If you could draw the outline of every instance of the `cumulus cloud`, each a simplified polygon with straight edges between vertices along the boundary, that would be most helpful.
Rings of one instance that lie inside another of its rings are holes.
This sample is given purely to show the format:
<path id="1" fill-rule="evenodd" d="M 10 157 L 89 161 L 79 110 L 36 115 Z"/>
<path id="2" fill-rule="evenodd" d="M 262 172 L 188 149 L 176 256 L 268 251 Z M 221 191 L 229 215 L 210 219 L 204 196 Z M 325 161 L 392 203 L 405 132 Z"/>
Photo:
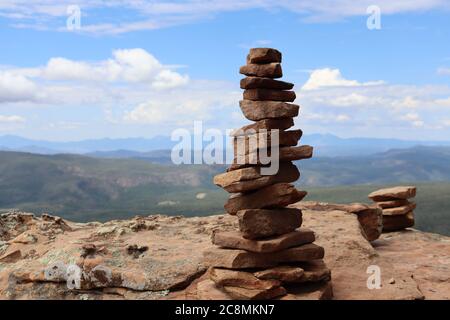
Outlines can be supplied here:
<path id="1" fill-rule="evenodd" d="M 94 62 L 75 61 L 60 57 L 52 58 L 48 61 L 47 65 L 38 69 L 26 70 L 30 76 L 40 77 L 50 80 L 71 80 L 76 81 L 115 82 L 120 81 L 134 83 L 148 83 L 158 88 L 171 88 L 186 84 L 190 78 L 186 75 L 182 75 L 161 64 L 154 56 L 143 49 L 138 48 L 134 49 L 125 49 L 113 51 L 112 58 L 104 61 Z"/>
<path id="2" fill-rule="evenodd" d="M 143 49 L 123 49 L 113 51 L 111 58 L 105 60 L 92 62 L 71 60 L 63 57 L 51 57 L 45 65 L 32 68 L 16 68 L 10 67 L 0 72 L 0 103 L 21 102 L 36 102 L 44 104 L 84 103 L 95 103 L 102 99 L 106 102 L 119 98 L 133 85 L 135 91 L 158 91 L 179 88 L 189 84 L 189 75 L 181 74 L 173 70 L 173 67 L 164 65 L 151 54 Z"/>
<path id="3" fill-rule="evenodd" d="M 345 122 L 345 128 L 359 130 L 360 134 L 367 132 L 376 132 L 383 128 L 391 130 L 411 129 L 411 127 L 422 130 L 428 129 L 435 130 L 442 128 L 442 119 L 447 118 L 450 111 L 450 87 L 445 85 L 426 85 L 420 86 L 391 84 L 381 81 L 362 82 L 358 80 L 346 79 L 338 69 L 327 68 L 311 71 L 309 77 L 301 89 L 297 93 L 297 98 L 302 104 L 301 118 L 306 120 L 304 126 L 319 133 L 326 127 L 334 126 L 341 127 Z"/>
<path id="4" fill-rule="evenodd" d="M 25 101 L 31 101 L 36 99 L 37 95 L 37 87 L 35 83 L 28 79 L 24 76 L 13 72 L 4 71 L 0 71 L 0 103 L 10 102 Z"/>
<path id="5" fill-rule="evenodd" d="M 312 71 L 309 78 L 307 82 L 303 85 L 302 90 L 314 90 L 319 89 L 325 87 L 354 87 L 359 86 L 378 85 L 384 83 L 381 81 L 377 81 L 361 83 L 355 80 L 349 80 L 344 78 L 341 73 L 339 69 L 324 68 L 322 69 L 317 69 Z"/>

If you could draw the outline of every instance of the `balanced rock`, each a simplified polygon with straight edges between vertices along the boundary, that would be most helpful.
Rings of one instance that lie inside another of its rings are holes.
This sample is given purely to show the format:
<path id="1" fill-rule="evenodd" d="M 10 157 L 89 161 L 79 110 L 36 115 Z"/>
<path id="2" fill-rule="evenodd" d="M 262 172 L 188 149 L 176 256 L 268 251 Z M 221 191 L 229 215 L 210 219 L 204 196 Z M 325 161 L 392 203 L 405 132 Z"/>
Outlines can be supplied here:
<path id="1" fill-rule="evenodd" d="M 411 211 L 412 211 L 416 208 L 416 204 L 414 203 L 408 203 L 410 204 L 398 207 L 386 209 L 383 209 L 383 215 L 390 215 L 388 216 L 397 215 L 404 215 Z"/>
<path id="2" fill-rule="evenodd" d="M 291 90 L 294 86 L 294 84 L 287 82 L 276 80 L 270 78 L 252 77 L 247 77 L 240 80 L 240 87 L 243 89 L 254 89 L 259 88 L 279 90 Z"/>
<path id="3" fill-rule="evenodd" d="M 262 132 L 235 137 L 233 139 L 234 150 L 235 154 L 247 154 L 254 151 L 259 148 L 261 149 L 276 146 L 296 146 L 303 134 L 302 130 L 294 130 L 286 131 L 274 130 Z M 275 136 L 278 135 L 278 140 L 277 142 Z"/>
<path id="4" fill-rule="evenodd" d="M 272 289 L 276 287 L 280 286 L 281 283 L 277 280 L 263 280 L 259 279 L 249 272 L 224 269 L 213 267 L 209 269 L 209 277 L 218 287 L 227 286 L 240 287 L 244 288 L 253 289 L 265 290 Z"/>
<path id="5" fill-rule="evenodd" d="M 238 154 L 233 158 L 233 163 L 228 170 L 231 171 L 247 167 L 250 165 L 259 165 L 266 164 L 270 161 L 270 157 L 273 156 L 272 152 L 272 148 L 265 148 L 261 149 L 257 149 L 257 150 L 244 155 Z M 312 158 L 313 154 L 313 147 L 306 145 L 301 146 L 293 147 L 281 147 L 277 150 L 275 149 L 278 153 L 278 158 L 280 162 L 284 162 L 293 161 Z"/>
<path id="6" fill-rule="evenodd" d="M 280 235 L 291 232 L 301 226 L 302 222 L 302 214 L 301 210 L 292 208 L 282 208 L 278 209 L 273 209 L 269 210 L 265 209 L 255 209 L 243 210 L 236 212 L 239 219 L 239 228 L 244 238 L 251 239 Z"/>
<path id="7" fill-rule="evenodd" d="M 412 211 L 404 215 L 383 215 L 383 231 L 386 232 L 402 230 L 403 229 L 414 226 L 414 215 Z"/>
<path id="8" fill-rule="evenodd" d="M 304 270 L 302 268 L 294 266 L 280 266 L 272 268 L 256 272 L 254 274 L 257 278 L 265 280 L 269 280 L 271 279 L 278 280 L 284 283 L 288 283 L 297 282 L 302 278 L 304 274 Z"/>
<path id="9" fill-rule="evenodd" d="M 296 95 L 294 91 L 286 91 L 266 89 L 260 88 L 255 89 L 246 89 L 243 94 L 244 99 L 248 100 L 257 101 L 261 101 L 266 100 L 271 101 L 275 101 L 292 102 L 296 99 Z"/>
<path id="10" fill-rule="evenodd" d="M 323 260 L 313 260 L 315 261 L 310 261 L 299 263 L 298 266 L 302 268 L 304 272 L 303 277 L 297 282 L 308 282 L 329 281 L 331 278 L 331 271 L 326 265 Z"/>
<path id="11" fill-rule="evenodd" d="M 263 119 L 284 118 L 292 118 L 297 116 L 299 112 L 299 106 L 295 104 L 277 101 L 262 101 L 240 100 L 240 107 L 245 117 L 250 120 L 254 121 L 258 121 Z"/>
<path id="12" fill-rule="evenodd" d="M 399 186 L 395 187 L 377 190 L 369 194 L 369 198 L 376 202 L 380 201 L 401 200 L 412 198 L 416 196 L 416 186 Z"/>
<path id="13" fill-rule="evenodd" d="M 239 210 L 248 209 L 272 208 L 277 207 L 284 207 L 288 205 L 302 200 L 308 193 L 304 191 L 298 191 L 293 185 L 286 183 L 280 183 L 268 186 L 248 194 L 236 194 L 232 195 L 224 206 L 226 211 L 234 216 Z"/>
<path id="14" fill-rule="evenodd" d="M 383 212 L 381 208 L 375 207 L 368 207 L 354 213 L 358 216 L 358 222 L 359 220 L 362 235 L 369 241 L 373 241 L 379 238 L 382 232 L 383 226 Z"/>
<path id="15" fill-rule="evenodd" d="M 262 188 L 277 183 L 287 183 L 296 181 L 300 177 L 300 173 L 297 167 L 292 162 L 285 162 L 280 164 L 280 167 L 277 174 L 273 175 L 261 175 L 260 171 L 260 167 L 249 167 L 223 173 L 215 176 L 214 179 L 214 183 L 231 193 L 237 193 L 246 192 Z"/>
<path id="16" fill-rule="evenodd" d="M 251 134 L 253 134 L 262 130 L 267 130 L 265 131 L 276 129 L 280 130 L 284 130 L 288 129 L 294 125 L 294 122 L 292 118 L 282 118 L 278 119 L 263 119 L 251 124 L 245 126 L 241 128 L 231 131 L 230 136 L 241 136 Z"/>
<path id="17" fill-rule="evenodd" d="M 285 289 L 280 286 L 265 290 L 257 289 L 251 289 L 238 287 L 228 286 L 224 286 L 223 289 L 231 298 L 241 300 L 267 300 L 282 296 L 283 296 L 287 293 Z"/>
<path id="18" fill-rule="evenodd" d="M 267 64 L 249 64 L 245 65 L 240 68 L 240 73 L 245 75 L 248 76 L 265 77 L 270 78 L 278 78 L 282 77 L 282 69 L 280 63 L 269 63 Z"/>
<path id="19" fill-rule="evenodd" d="M 409 205 L 411 203 L 407 200 L 391 200 L 389 201 L 384 201 L 376 202 L 376 205 L 381 208 L 384 209 L 386 209 L 398 207 Z"/>
<path id="20" fill-rule="evenodd" d="M 249 53 L 247 57 L 247 63 L 262 64 L 270 63 L 275 62 L 281 63 L 282 57 L 282 56 L 281 52 L 275 49 L 271 48 L 251 48 Z"/>
<path id="21" fill-rule="evenodd" d="M 324 257 L 324 249 L 317 245 L 311 243 L 300 246 L 286 249 L 281 251 L 270 253 L 258 253 L 242 250 L 215 248 L 204 251 L 205 262 L 208 266 L 232 269 L 263 268 L 276 266 L 281 263 L 288 262 L 303 262 L 312 260 L 321 259 Z"/>
<path id="22" fill-rule="evenodd" d="M 304 229 L 295 231 L 278 236 L 259 240 L 252 240 L 243 238 L 242 234 L 236 231 L 222 232 L 217 231 L 213 233 L 212 240 L 213 244 L 225 248 L 240 249 L 255 252 L 260 252 L 267 253 L 280 251 L 292 247 L 314 242 L 315 236 L 311 230 Z"/>

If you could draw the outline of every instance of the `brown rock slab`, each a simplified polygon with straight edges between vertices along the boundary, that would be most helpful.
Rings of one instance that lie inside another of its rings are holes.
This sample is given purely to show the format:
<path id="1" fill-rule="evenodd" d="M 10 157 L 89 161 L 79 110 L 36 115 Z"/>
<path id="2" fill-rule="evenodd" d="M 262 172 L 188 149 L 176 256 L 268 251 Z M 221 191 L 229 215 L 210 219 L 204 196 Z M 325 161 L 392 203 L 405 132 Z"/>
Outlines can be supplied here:
<path id="1" fill-rule="evenodd" d="M 234 299 L 241 300 L 267 300 L 282 296 L 286 294 L 286 290 L 281 286 L 266 290 L 252 289 L 236 287 L 228 286 L 224 286 L 223 289 L 228 295 Z"/>
<path id="2" fill-rule="evenodd" d="M 407 200 L 392 200 L 388 201 L 384 201 L 376 202 L 376 205 L 383 209 L 386 209 L 398 207 L 409 205 L 411 203 Z"/>
<path id="3" fill-rule="evenodd" d="M 299 191 L 292 185 L 288 183 L 279 183 L 277 184 L 271 185 L 250 193 L 244 194 L 233 194 L 226 203 L 224 207 L 227 212 L 234 215 L 240 210 L 249 209 L 274 208 L 279 207 L 284 207 L 288 205 L 302 200 L 308 193 L 304 191 Z"/>
<path id="4" fill-rule="evenodd" d="M 240 106 L 241 110 L 246 118 L 253 121 L 257 121 L 265 119 L 290 118 L 297 117 L 299 112 L 299 106 L 295 104 L 277 101 L 262 101 L 240 100 Z"/>
<path id="5" fill-rule="evenodd" d="M 314 260 L 312 261 L 304 262 L 297 265 L 304 270 L 303 278 L 300 278 L 298 282 L 308 282 L 329 281 L 331 278 L 331 271 L 326 265 L 323 260 Z"/>
<path id="6" fill-rule="evenodd" d="M 275 129 L 267 132 L 261 131 L 257 133 L 233 138 L 234 153 L 245 154 L 256 151 L 258 148 L 261 149 L 268 148 L 276 146 L 296 146 L 303 134 L 304 133 L 300 130 L 280 131 Z M 278 136 L 276 139 L 276 134 Z"/>
<path id="7" fill-rule="evenodd" d="M 260 167 L 249 167 L 220 174 L 214 177 L 214 183 L 231 193 L 237 193 L 246 192 L 262 188 L 277 183 L 288 183 L 296 181 L 300 177 L 300 173 L 297 167 L 290 162 L 280 163 L 280 167 L 276 175 L 268 175 L 264 176 L 260 174 Z"/>
<path id="8" fill-rule="evenodd" d="M 369 194 L 369 198 L 375 201 L 382 201 L 399 200 L 412 198 L 416 196 L 416 186 L 399 186 L 397 187 L 387 188 L 378 190 L 373 192 Z"/>
<path id="9" fill-rule="evenodd" d="M 256 89 L 246 89 L 243 94 L 244 99 L 248 100 L 257 101 L 275 101 L 292 102 L 296 99 L 296 95 L 294 91 L 289 91 L 277 90 L 258 88 Z"/>
<path id="10" fill-rule="evenodd" d="M 416 208 L 416 204 L 414 203 L 410 203 L 407 205 L 394 208 L 384 209 L 383 210 L 383 214 L 384 216 L 391 215 L 402 215 L 406 214 L 411 211 L 412 211 Z"/>
<path id="11" fill-rule="evenodd" d="M 195 289 L 193 290 L 194 295 L 187 298 L 191 298 L 190 301 L 193 298 L 196 298 L 200 300 L 231 300 L 232 298 L 225 292 L 216 286 L 214 282 L 213 281 L 209 279 L 205 279 L 196 284 Z"/>
<path id="12" fill-rule="evenodd" d="M 209 268 L 209 277 L 216 285 L 220 287 L 227 286 L 245 288 L 249 289 L 264 290 L 269 290 L 280 286 L 281 284 L 278 280 L 263 280 L 259 279 L 249 272 L 217 268 Z"/>
<path id="13" fill-rule="evenodd" d="M 294 122 L 292 118 L 282 118 L 280 119 L 263 119 L 251 124 L 244 126 L 241 128 L 234 130 L 229 134 L 232 136 L 239 136 L 253 134 L 262 130 L 270 130 L 274 129 L 285 130 L 293 126 Z"/>
<path id="14" fill-rule="evenodd" d="M 383 226 L 383 211 L 379 208 L 367 208 L 356 213 L 358 217 L 358 221 L 360 222 L 361 230 L 364 237 L 369 241 L 373 241 L 379 238 L 382 232 Z"/>
<path id="15" fill-rule="evenodd" d="M 287 82 L 276 80 L 270 78 L 252 77 L 247 77 L 242 79 L 241 78 L 240 85 L 241 89 L 253 89 L 262 88 L 266 89 L 285 90 L 291 90 L 294 86 L 294 84 Z"/>
<path id="16" fill-rule="evenodd" d="M 225 248 L 240 249 L 249 251 L 267 253 L 280 251 L 292 247 L 314 242 L 315 238 L 314 232 L 307 229 L 299 230 L 273 237 L 259 240 L 253 240 L 244 238 L 240 232 L 235 231 L 223 232 L 217 231 L 213 233 L 212 240 L 213 244 Z"/>
<path id="17" fill-rule="evenodd" d="M 283 74 L 282 73 L 282 69 L 280 63 L 270 63 L 266 64 L 248 64 L 241 67 L 239 72 L 247 76 L 251 76 L 271 78 L 281 78 Z"/>
<path id="18" fill-rule="evenodd" d="M 284 283 L 298 282 L 303 276 L 304 272 L 303 268 L 292 266 L 280 266 L 260 271 L 254 273 L 255 276 L 260 279 L 267 280 L 271 279 L 278 280 Z"/>
<path id="19" fill-rule="evenodd" d="M 332 282 L 317 282 L 319 283 L 314 283 L 302 284 L 301 286 L 297 286 L 288 289 L 288 293 L 279 300 L 332 300 L 333 296 Z"/>
<path id="20" fill-rule="evenodd" d="M 257 209 L 243 210 L 236 212 L 239 219 L 239 228 L 244 238 L 251 239 L 280 235 L 291 232 L 301 226 L 302 222 L 302 213 L 300 209 L 286 208 L 282 208 L 278 209 L 273 209 L 269 210 L 265 209 Z"/>
<path id="21" fill-rule="evenodd" d="M 244 155 L 238 154 L 233 158 L 233 163 L 228 170 L 231 171 L 247 167 L 250 165 L 260 165 L 270 163 L 271 157 L 277 157 L 274 155 L 272 155 L 273 150 L 271 148 L 267 149 L 258 149 L 255 151 Z M 288 147 L 282 147 L 278 148 L 278 159 L 280 162 L 284 162 L 308 159 L 313 156 L 313 146 L 303 145 L 302 146 Z"/>
<path id="22" fill-rule="evenodd" d="M 288 262 L 303 262 L 312 260 L 321 259 L 324 257 L 324 249 L 317 245 L 311 243 L 296 247 L 295 247 L 272 253 L 258 253 L 241 250 L 214 248 L 204 251 L 205 262 L 208 266 L 215 267 L 233 269 L 262 268 L 277 266 L 278 264 Z"/>
<path id="23" fill-rule="evenodd" d="M 270 63 L 275 62 L 281 63 L 282 57 L 282 53 L 279 51 L 275 49 L 271 48 L 251 48 L 249 53 L 247 56 L 247 63 L 262 64 Z"/>
<path id="24" fill-rule="evenodd" d="M 0 263 L 14 263 L 22 259 L 22 255 L 20 250 L 17 250 L 10 252 L 0 256 Z"/>
<path id="25" fill-rule="evenodd" d="M 400 230 L 414 226 L 414 216 L 413 212 L 408 212 L 407 214 L 403 215 L 383 215 L 383 232 L 388 232 Z"/>

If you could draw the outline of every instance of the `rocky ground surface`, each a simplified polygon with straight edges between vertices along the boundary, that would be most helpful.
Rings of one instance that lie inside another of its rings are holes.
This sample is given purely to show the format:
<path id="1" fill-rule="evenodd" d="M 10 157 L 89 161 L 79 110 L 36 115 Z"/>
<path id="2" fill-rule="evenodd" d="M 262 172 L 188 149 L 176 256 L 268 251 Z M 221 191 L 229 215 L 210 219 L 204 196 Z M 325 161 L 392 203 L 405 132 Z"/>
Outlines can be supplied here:
<path id="1" fill-rule="evenodd" d="M 203 251 L 213 246 L 210 237 L 214 229 L 237 230 L 237 217 L 224 215 L 190 218 L 155 215 L 106 222 L 76 223 L 48 215 L 37 217 L 28 213 L 13 212 L 0 216 L 0 299 L 187 299 L 208 298 L 208 287 L 197 287 L 207 268 L 203 262 Z M 316 243 L 326 249 L 325 261 L 332 272 L 334 299 L 450 299 L 450 237 L 421 232 L 413 229 L 383 234 L 377 240 L 370 242 L 362 235 L 360 223 L 356 214 L 344 210 L 345 206 L 338 207 L 326 204 L 313 209 L 303 209 L 303 226 L 315 230 L 317 238 Z M 371 274 L 366 271 L 379 267 L 381 274 L 381 288 L 368 290 L 367 282 Z"/>

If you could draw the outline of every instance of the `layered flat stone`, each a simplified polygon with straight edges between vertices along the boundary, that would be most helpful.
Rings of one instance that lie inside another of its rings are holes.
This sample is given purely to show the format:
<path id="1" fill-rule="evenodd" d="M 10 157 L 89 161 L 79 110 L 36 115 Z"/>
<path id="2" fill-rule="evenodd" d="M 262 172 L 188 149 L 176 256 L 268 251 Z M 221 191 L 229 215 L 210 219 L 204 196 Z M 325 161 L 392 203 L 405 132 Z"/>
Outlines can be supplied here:
<path id="1" fill-rule="evenodd" d="M 281 78 L 282 76 L 282 69 L 280 63 L 269 63 L 267 64 L 248 64 L 241 67 L 239 72 L 247 76 L 263 77 L 270 78 Z"/>
<path id="2" fill-rule="evenodd" d="M 399 200 L 403 200 L 415 197 L 416 195 L 416 186 L 399 186 L 397 187 L 387 188 L 378 190 L 373 192 L 369 194 L 369 198 L 375 201 L 382 201 Z"/>
<path id="3" fill-rule="evenodd" d="M 247 167 L 250 165 L 257 165 L 270 164 L 271 156 L 275 157 L 272 149 L 275 149 L 275 153 L 277 150 L 274 148 L 267 149 L 258 149 L 255 151 L 244 155 L 238 154 L 234 156 L 233 163 L 228 170 L 231 171 Z M 278 148 L 278 156 L 276 157 L 280 162 L 286 162 L 312 158 L 313 154 L 313 147 L 306 145 L 302 146 L 292 147 L 282 147 Z"/>
<path id="4" fill-rule="evenodd" d="M 265 290 L 257 289 L 251 289 L 238 287 L 228 286 L 224 286 L 223 289 L 232 299 L 243 300 L 264 300 L 275 299 L 273 298 L 284 296 L 286 293 L 286 289 L 280 286 Z"/>
<path id="5" fill-rule="evenodd" d="M 298 130 L 282 131 L 276 129 L 269 131 L 262 131 L 254 134 L 250 134 L 232 138 L 233 140 L 234 154 L 247 154 L 255 151 L 258 149 L 263 149 L 276 146 L 296 146 L 303 134 L 302 130 Z"/>
<path id="6" fill-rule="evenodd" d="M 246 89 L 243 94 L 244 99 L 248 100 L 257 101 L 275 101 L 292 102 L 296 99 L 296 95 L 294 91 L 289 91 L 277 90 L 258 88 L 256 89 Z"/>
<path id="7" fill-rule="evenodd" d="M 383 232 L 397 231 L 400 230 L 410 227 L 414 226 L 414 216 L 413 212 L 410 212 L 404 215 L 383 215 Z"/>
<path id="8" fill-rule="evenodd" d="M 294 84 L 287 82 L 278 80 L 270 79 L 272 78 L 251 77 L 247 77 L 242 79 L 241 78 L 240 85 L 241 89 L 255 89 L 259 88 L 279 90 L 291 90 L 294 86 Z"/>
<path id="9" fill-rule="evenodd" d="M 294 266 L 280 266 L 271 268 L 253 273 L 257 278 L 265 280 L 269 280 L 271 279 L 280 281 L 284 283 L 288 283 L 297 282 L 303 277 L 304 271 L 302 268 Z"/>
<path id="10" fill-rule="evenodd" d="M 376 205 L 383 209 L 386 209 L 398 207 L 409 205 L 411 203 L 407 200 L 392 200 L 388 201 L 381 201 L 376 203 Z"/>
<path id="11" fill-rule="evenodd" d="M 331 272 L 322 259 L 305 262 L 298 263 L 296 266 L 280 266 L 260 271 L 254 273 L 255 277 L 265 280 L 278 280 L 284 283 L 305 283 L 312 282 L 331 281 Z"/>
<path id="12" fill-rule="evenodd" d="M 315 238 L 314 232 L 310 230 L 304 229 L 273 237 L 259 240 L 252 240 L 244 238 L 241 233 L 236 231 L 222 232 L 217 231 L 213 233 L 212 240 L 213 244 L 224 248 L 239 249 L 255 252 L 267 253 L 280 251 L 288 248 L 314 242 Z"/>
<path id="13" fill-rule="evenodd" d="M 300 173 L 297 167 L 292 162 L 281 163 L 277 174 L 273 175 L 261 175 L 260 171 L 260 167 L 249 167 L 223 173 L 215 176 L 214 179 L 214 183 L 231 193 L 243 193 L 262 188 L 277 183 L 287 183 L 296 181 L 300 177 Z"/>
<path id="14" fill-rule="evenodd" d="M 289 233 L 300 227 L 302 223 L 302 214 L 301 210 L 292 208 L 281 208 L 279 209 L 256 209 L 242 210 L 237 212 L 237 216 L 239 220 L 239 228 L 244 238 L 249 239 L 255 239 L 280 235 Z"/>
<path id="15" fill-rule="evenodd" d="M 323 260 L 315 260 L 300 263 L 297 265 L 305 271 L 302 277 L 297 281 L 301 283 L 306 282 L 310 282 L 329 281 L 331 278 L 331 271 L 326 265 Z"/>
<path id="16" fill-rule="evenodd" d="M 233 130 L 230 134 L 232 136 L 239 136 L 255 134 L 256 132 L 260 132 L 262 130 L 271 130 L 273 129 L 284 130 L 288 129 L 294 125 L 294 122 L 292 118 L 283 118 L 279 119 L 263 119 L 251 124 L 244 126 L 241 128 Z"/>
<path id="17" fill-rule="evenodd" d="M 246 118 L 253 121 L 257 121 L 265 119 L 288 118 L 292 118 L 298 116 L 299 110 L 299 105 L 284 102 L 274 101 L 262 101 L 240 100 L 240 107 L 243 113 Z"/>
<path id="18" fill-rule="evenodd" d="M 308 193 L 304 191 L 299 191 L 292 185 L 288 183 L 279 183 L 277 184 L 271 185 L 250 193 L 244 194 L 238 194 L 232 195 L 226 203 L 224 207 L 227 212 L 234 215 L 240 210 L 249 209 L 274 208 L 284 207 L 288 205 L 302 200 Z"/>
<path id="19" fill-rule="evenodd" d="M 383 209 L 383 215 L 386 216 L 400 215 L 404 215 L 411 211 L 412 211 L 416 208 L 416 204 L 414 203 L 410 203 L 407 205 L 395 208 Z"/>
<path id="20" fill-rule="evenodd" d="M 281 63 L 282 57 L 282 53 L 279 51 L 275 49 L 271 48 L 251 48 L 249 53 L 247 56 L 247 63 L 262 64 L 270 63 L 275 62 Z"/>
<path id="21" fill-rule="evenodd" d="M 324 249 L 317 245 L 311 243 L 296 247 L 295 247 L 272 253 L 258 253 L 241 250 L 216 248 L 212 248 L 204 252 L 205 263 L 209 266 L 214 267 L 233 269 L 262 268 L 277 266 L 278 264 L 288 262 L 304 262 L 324 258 Z"/>
<path id="22" fill-rule="evenodd" d="M 209 278 L 219 287 L 226 286 L 240 287 L 243 288 L 265 290 L 272 289 L 281 285 L 280 281 L 276 280 L 262 280 L 256 277 L 250 272 L 231 270 L 212 267 L 208 271 Z"/>

